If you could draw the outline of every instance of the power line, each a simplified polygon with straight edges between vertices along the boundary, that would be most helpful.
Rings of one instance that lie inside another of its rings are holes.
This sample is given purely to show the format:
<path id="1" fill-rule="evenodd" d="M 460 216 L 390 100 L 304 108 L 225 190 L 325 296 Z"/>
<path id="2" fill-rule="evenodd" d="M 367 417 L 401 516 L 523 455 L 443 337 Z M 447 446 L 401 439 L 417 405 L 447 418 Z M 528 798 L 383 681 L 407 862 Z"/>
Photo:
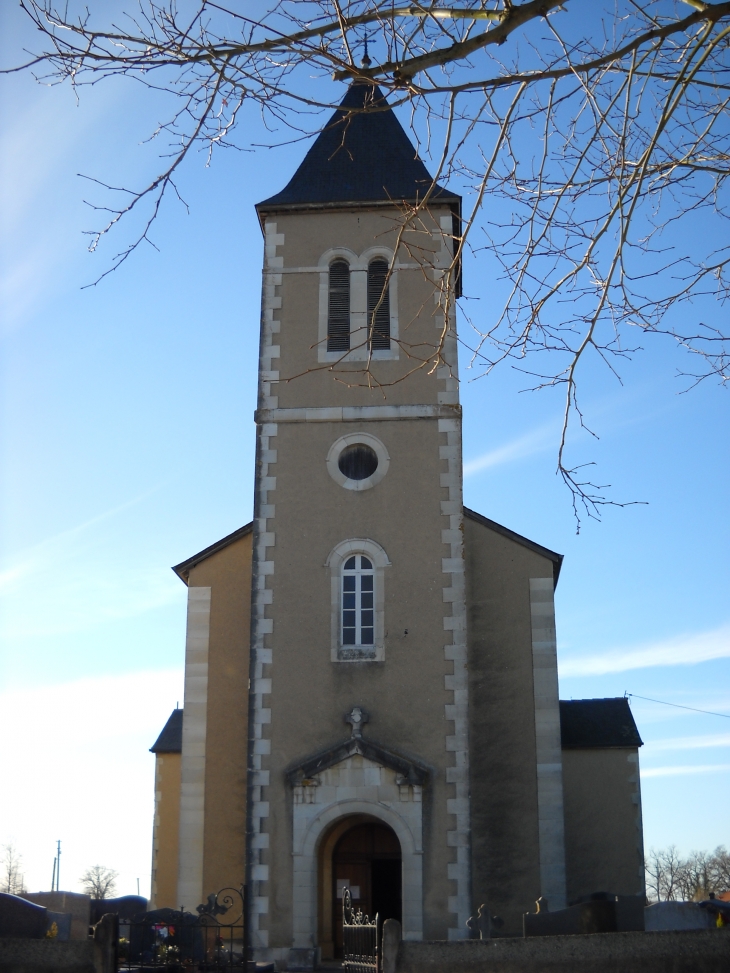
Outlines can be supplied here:
<path id="1" fill-rule="evenodd" d="M 713 715 L 730 719 L 730 714 L 720 713 L 705 710 L 674 703 L 654 699 L 642 696 L 625 691 L 624 695 L 625 699 L 631 697 L 662 704 L 708 715 Z"/>

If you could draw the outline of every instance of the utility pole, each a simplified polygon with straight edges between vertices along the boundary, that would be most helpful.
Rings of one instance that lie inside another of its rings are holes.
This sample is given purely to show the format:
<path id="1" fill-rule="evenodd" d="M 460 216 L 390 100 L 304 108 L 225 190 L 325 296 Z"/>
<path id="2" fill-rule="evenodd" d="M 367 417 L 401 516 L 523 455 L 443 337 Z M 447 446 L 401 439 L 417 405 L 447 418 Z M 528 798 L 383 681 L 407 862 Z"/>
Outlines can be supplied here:
<path id="1" fill-rule="evenodd" d="M 57 842 L 57 856 L 56 879 L 56 891 L 60 891 L 60 865 L 61 847 L 61 843 L 60 838 Z"/>
<path id="2" fill-rule="evenodd" d="M 55 880 L 57 863 L 57 859 L 54 857 L 52 877 L 51 891 L 55 890 Z"/>

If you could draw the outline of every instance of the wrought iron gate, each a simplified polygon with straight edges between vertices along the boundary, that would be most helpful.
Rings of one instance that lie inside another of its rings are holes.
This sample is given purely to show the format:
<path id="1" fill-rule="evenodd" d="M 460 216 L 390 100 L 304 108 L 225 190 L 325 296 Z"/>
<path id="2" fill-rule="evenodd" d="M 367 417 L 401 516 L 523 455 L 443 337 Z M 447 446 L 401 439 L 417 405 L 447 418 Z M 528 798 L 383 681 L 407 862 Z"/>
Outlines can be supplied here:
<path id="1" fill-rule="evenodd" d="M 129 920 L 121 920 L 119 927 L 119 970 L 138 973 L 160 967 L 164 968 L 164 973 L 192 973 L 196 971 L 230 971 L 245 969 L 245 959 L 248 953 L 245 919 L 246 901 L 246 888 L 228 888 L 209 896 L 207 902 L 198 906 L 195 914 L 180 910 L 164 909 L 140 914 Z"/>
<path id="2" fill-rule="evenodd" d="M 350 890 L 346 887 L 343 891 L 343 940 L 344 956 L 343 969 L 348 973 L 380 973 L 380 963 L 378 943 L 378 914 L 372 919 L 360 911 L 354 912 Z"/>

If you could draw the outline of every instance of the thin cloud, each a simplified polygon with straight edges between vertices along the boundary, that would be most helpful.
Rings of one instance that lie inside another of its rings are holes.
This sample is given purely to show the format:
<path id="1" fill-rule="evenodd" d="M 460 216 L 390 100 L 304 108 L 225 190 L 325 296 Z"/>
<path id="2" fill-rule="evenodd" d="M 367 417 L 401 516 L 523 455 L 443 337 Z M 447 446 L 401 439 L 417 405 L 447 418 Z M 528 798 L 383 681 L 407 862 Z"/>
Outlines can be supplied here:
<path id="1" fill-rule="evenodd" d="M 164 566 L 146 556 L 146 563 L 140 563 L 139 555 L 129 553 L 119 546 L 119 538 L 111 537 L 105 526 L 158 490 L 163 483 L 142 494 L 38 543 L 20 554 L 0 575 L 0 593 L 2 597 L 2 626 L 0 633 L 6 639 L 61 635 L 88 630 L 106 622 L 132 617 L 174 602 L 182 596 L 179 584 Z"/>
<path id="2" fill-rule="evenodd" d="M 598 654 L 559 660 L 560 677 L 565 678 L 602 675 L 644 668 L 689 665 L 730 657 L 730 623 L 710 631 L 681 636 L 631 648 L 611 650 Z"/>
<path id="3" fill-rule="evenodd" d="M 463 467 L 463 476 L 468 477 L 484 470 L 503 465 L 545 451 L 556 443 L 556 434 L 558 427 L 552 423 L 536 429 L 505 444 L 466 462 Z"/>
<path id="4" fill-rule="evenodd" d="M 5 585 L 15 582 L 30 572 L 46 567 L 55 554 L 62 550 L 65 556 L 75 556 L 78 552 L 71 549 L 72 543 L 90 528 L 111 519 L 120 513 L 136 505 L 160 488 L 160 484 L 134 498 L 130 499 L 67 529 L 44 539 L 18 555 L 16 564 L 0 572 L 0 592 Z"/>
<path id="5" fill-rule="evenodd" d="M 730 746 L 730 733 L 709 735 L 699 735 L 659 740 L 645 743 L 652 753 L 664 750 L 688 750 Z"/>
<path id="6" fill-rule="evenodd" d="M 657 768 L 641 769 L 641 779 L 647 778 L 677 776 L 693 774 L 710 773 L 724 773 L 730 770 L 730 762 L 725 764 L 703 765 L 684 765 L 661 767 Z"/>
<path id="7" fill-rule="evenodd" d="M 77 540 L 91 528 L 110 520 L 141 502 L 161 489 L 164 483 L 160 483 L 138 495 L 65 530 L 44 539 L 16 556 L 16 563 L 0 572 L 0 593 L 9 585 L 14 584 L 30 573 L 57 566 L 60 553 L 65 559 L 77 557 L 82 549 Z"/>

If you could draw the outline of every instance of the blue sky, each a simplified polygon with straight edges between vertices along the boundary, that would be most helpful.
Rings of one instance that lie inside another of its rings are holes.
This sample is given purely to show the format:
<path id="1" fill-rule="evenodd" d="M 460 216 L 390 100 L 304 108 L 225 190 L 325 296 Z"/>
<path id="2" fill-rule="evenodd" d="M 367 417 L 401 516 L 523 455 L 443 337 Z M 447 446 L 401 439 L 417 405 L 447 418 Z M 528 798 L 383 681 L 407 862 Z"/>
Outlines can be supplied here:
<path id="1" fill-rule="evenodd" d="M 179 181 L 190 210 L 168 203 L 149 246 L 97 287 L 81 289 L 107 267 L 125 232 L 89 256 L 82 233 L 96 223 L 83 198 L 104 199 L 77 172 L 118 184 L 140 183 L 160 166 L 153 147 L 141 145 L 162 110 L 133 85 L 117 84 L 83 92 L 80 105 L 66 88 L 45 88 L 22 76 L 0 79 L 2 129 L 2 513 L 0 721 L 5 744 L 0 755 L 0 778 L 13 782 L 0 806 L 0 844 L 13 840 L 23 856 L 29 887 L 48 887 L 57 838 L 63 843 L 62 885 L 73 890 L 85 867 L 100 862 L 120 871 L 120 892 L 149 889 L 154 760 L 147 750 L 181 695 L 186 591 L 169 567 L 245 523 L 251 516 L 261 240 L 252 205 L 281 188 L 305 152 L 302 143 L 273 151 L 220 153 L 208 168 L 196 157 Z M 728 395 L 710 384 L 683 395 L 675 373 L 684 360 L 673 346 L 658 340 L 622 368 L 623 387 L 594 365 L 587 368 L 584 404 L 600 440 L 576 434 L 570 442 L 576 458 L 598 462 L 596 476 L 617 500 L 647 500 L 647 504 L 607 509 L 602 523 L 586 522 L 577 536 L 568 496 L 554 472 L 560 401 L 555 393 L 524 393 L 525 377 L 507 370 L 483 380 L 463 365 L 465 502 L 486 515 L 566 555 L 556 599 L 562 698 L 633 694 L 724 714 L 711 716 L 636 699 L 631 704 L 645 745 L 641 752 L 646 847 L 676 844 L 684 851 L 730 843 L 725 813 L 730 797 L 730 601 L 728 597 Z M 476 257 L 464 269 L 471 317 L 488 321 L 493 267 Z M 0 13 L 4 64 L 26 39 L 16 8 Z M 262 139 L 253 114 L 246 122 L 252 142 Z M 708 312 L 725 321 L 728 312 L 716 306 Z"/>

